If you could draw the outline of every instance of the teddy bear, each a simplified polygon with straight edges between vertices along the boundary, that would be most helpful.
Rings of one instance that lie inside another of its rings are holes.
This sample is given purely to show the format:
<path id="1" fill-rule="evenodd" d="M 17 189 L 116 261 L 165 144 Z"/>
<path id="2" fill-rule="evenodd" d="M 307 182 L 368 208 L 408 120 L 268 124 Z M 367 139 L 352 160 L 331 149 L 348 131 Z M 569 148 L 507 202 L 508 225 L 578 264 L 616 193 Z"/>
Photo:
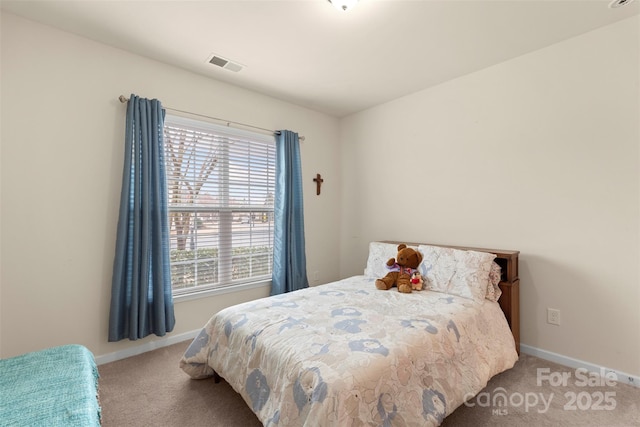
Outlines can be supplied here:
<path id="1" fill-rule="evenodd" d="M 397 250 L 397 254 L 396 258 L 390 258 L 386 264 L 389 271 L 385 277 L 376 280 L 375 285 L 377 289 L 384 290 L 388 290 L 394 286 L 397 286 L 399 292 L 404 293 L 412 293 L 411 276 L 422 261 L 423 257 L 422 253 L 414 249 L 409 247 L 405 244 L 400 244 Z"/>
<path id="2" fill-rule="evenodd" d="M 410 279 L 412 290 L 422 290 L 423 288 L 423 280 L 421 274 L 418 270 L 415 270 L 412 274 Z"/>

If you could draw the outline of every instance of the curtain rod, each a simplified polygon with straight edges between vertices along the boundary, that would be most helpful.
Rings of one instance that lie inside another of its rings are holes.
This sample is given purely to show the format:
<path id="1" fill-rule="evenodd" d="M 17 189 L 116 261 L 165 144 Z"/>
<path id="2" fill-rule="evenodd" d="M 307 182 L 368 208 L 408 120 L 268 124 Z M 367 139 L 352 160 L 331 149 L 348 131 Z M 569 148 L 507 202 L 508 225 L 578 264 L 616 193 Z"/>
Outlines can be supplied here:
<path id="1" fill-rule="evenodd" d="M 206 118 L 223 122 L 228 126 L 231 124 L 260 130 L 271 133 L 275 135 L 279 135 L 281 131 L 276 131 L 247 124 L 244 123 L 227 120 L 220 118 L 204 115 L 181 110 L 168 107 L 163 107 L 167 110 L 191 115 Z M 123 95 L 120 95 L 118 99 L 122 103 L 126 103 L 130 100 Z M 305 141 L 305 136 L 299 136 L 299 141 Z"/>

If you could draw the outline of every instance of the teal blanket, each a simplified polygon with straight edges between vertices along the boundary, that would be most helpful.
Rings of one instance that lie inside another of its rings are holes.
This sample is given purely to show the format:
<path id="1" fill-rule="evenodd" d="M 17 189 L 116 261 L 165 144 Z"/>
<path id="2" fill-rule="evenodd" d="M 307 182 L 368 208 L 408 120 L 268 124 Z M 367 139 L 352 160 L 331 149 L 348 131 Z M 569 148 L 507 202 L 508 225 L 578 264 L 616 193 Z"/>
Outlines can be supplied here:
<path id="1" fill-rule="evenodd" d="M 11 358 L 0 360 L 0 426 L 45 426 L 49 427 L 60 426 L 78 426 L 87 427 L 100 425 L 100 410 L 97 393 L 98 372 L 93 355 L 87 348 L 79 345 L 67 345 L 34 352 Z"/>

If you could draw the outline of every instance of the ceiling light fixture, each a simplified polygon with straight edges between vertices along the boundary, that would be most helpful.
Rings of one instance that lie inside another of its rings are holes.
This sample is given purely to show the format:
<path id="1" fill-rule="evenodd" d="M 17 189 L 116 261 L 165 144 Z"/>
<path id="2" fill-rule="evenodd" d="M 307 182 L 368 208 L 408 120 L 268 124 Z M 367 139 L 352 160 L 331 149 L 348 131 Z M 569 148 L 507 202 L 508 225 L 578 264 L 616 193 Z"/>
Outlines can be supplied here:
<path id="1" fill-rule="evenodd" d="M 632 0 L 614 0 L 609 4 L 609 8 L 618 8 L 631 3 L 634 1 Z"/>
<path id="2" fill-rule="evenodd" d="M 353 8 L 358 2 L 358 0 L 328 0 L 334 7 L 338 9 L 343 11 L 347 11 Z"/>

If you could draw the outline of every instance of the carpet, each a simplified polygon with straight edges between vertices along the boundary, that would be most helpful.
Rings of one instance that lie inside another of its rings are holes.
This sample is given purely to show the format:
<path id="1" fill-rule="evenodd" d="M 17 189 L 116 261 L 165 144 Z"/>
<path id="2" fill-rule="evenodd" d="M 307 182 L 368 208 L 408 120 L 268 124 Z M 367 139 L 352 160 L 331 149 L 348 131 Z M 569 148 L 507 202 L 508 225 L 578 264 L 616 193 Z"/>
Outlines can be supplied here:
<path id="1" fill-rule="evenodd" d="M 448 427 L 467 426 L 564 426 L 606 426 L 627 427 L 640 426 L 640 389 L 559 365 L 529 355 L 522 355 L 514 368 L 494 377 L 480 393 L 455 410 L 441 425 Z M 178 363 L 189 342 L 183 342 L 126 359 L 99 366 L 103 427 L 122 426 L 188 427 L 213 426 L 236 427 L 250 427 L 262 425 L 240 396 L 224 380 L 216 385 L 212 379 L 192 380 L 178 367 Z"/>

